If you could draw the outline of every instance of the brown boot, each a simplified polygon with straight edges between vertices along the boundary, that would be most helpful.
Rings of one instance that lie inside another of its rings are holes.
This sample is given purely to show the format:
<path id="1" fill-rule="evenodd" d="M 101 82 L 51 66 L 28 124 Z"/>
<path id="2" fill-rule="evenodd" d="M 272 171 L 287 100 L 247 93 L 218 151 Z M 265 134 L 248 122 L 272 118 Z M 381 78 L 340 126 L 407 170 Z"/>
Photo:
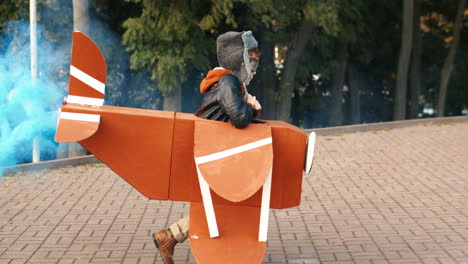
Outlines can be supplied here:
<path id="1" fill-rule="evenodd" d="M 175 245 L 179 242 L 172 236 L 172 235 L 169 230 L 165 229 L 153 234 L 153 240 L 156 246 L 159 250 L 162 258 L 165 264 L 174 264 L 172 257 L 174 250 Z"/>

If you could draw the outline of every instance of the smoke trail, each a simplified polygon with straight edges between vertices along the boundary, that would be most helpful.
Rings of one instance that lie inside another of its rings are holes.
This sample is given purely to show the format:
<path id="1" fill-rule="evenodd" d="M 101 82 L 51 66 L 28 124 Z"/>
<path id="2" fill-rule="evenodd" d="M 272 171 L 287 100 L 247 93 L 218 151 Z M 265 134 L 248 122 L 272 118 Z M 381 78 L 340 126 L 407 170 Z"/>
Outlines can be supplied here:
<path id="1" fill-rule="evenodd" d="M 44 1 L 38 9 L 38 76 L 37 83 L 33 86 L 31 82 L 30 71 L 29 21 L 9 21 L 0 34 L 0 178 L 3 167 L 32 161 L 32 141 L 37 135 L 40 139 L 41 160 L 54 159 L 56 154 L 57 143 L 53 140 L 56 128 L 57 112 L 64 97 L 68 86 L 71 39 L 73 28 L 73 13 L 71 1 L 67 0 Z M 132 72 L 129 68 L 129 57 L 121 43 L 120 36 L 111 30 L 103 20 L 96 17 L 95 13 L 90 9 L 89 35 L 102 51 L 107 63 L 106 97 L 105 105 L 114 105 L 150 108 L 154 109 L 160 100 L 160 94 L 146 72 Z"/>
<path id="2" fill-rule="evenodd" d="M 52 140 L 56 127 L 57 113 L 65 93 L 64 86 L 60 84 L 58 72 L 68 58 L 65 54 L 60 54 L 62 50 L 55 46 L 44 37 L 44 28 L 38 24 L 38 78 L 33 86 L 31 78 L 30 67 L 29 24 L 25 21 L 11 21 L 6 24 L 5 30 L 6 34 L 1 40 L 3 44 L 0 53 L 0 176 L 3 167 L 31 161 L 32 151 L 32 141 L 35 137 L 39 137 L 41 158 L 55 156 L 56 143 Z"/>

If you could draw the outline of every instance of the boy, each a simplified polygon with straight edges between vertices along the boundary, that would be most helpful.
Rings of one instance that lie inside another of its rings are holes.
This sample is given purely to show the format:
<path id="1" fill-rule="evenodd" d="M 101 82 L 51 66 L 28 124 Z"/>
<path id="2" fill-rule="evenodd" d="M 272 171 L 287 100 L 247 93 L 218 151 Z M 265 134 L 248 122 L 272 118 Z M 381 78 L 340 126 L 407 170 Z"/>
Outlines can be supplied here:
<path id="1" fill-rule="evenodd" d="M 220 67 L 210 70 L 207 75 L 202 81 L 200 85 L 200 92 L 205 95 L 201 107 L 195 114 L 202 118 L 233 123 L 236 128 L 244 128 L 250 123 L 255 121 L 256 114 L 261 110 L 261 106 L 254 96 L 250 95 L 247 90 L 247 86 L 255 75 L 261 53 L 258 48 L 258 44 L 253 36 L 251 31 L 237 32 L 230 31 L 220 35 L 217 39 L 217 56 Z M 174 264 L 172 257 L 175 245 L 186 240 L 188 236 L 189 224 L 189 217 L 184 217 L 172 225 L 168 228 L 153 234 L 153 239 L 157 248 L 159 249 L 162 258 L 166 264 Z"/>

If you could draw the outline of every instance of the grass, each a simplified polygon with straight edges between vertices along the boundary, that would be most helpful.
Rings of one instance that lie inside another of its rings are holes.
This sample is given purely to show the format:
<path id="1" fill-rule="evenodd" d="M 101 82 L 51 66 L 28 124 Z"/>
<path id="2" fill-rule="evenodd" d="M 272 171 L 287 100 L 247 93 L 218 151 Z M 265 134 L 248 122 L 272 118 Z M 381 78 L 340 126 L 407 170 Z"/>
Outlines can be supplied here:
<path id="1" fill-rule="evenodd" d="M 47 168 L 45 169 L 44 169 L 39 172 L 35 173 L 35 178 L 37 178 L 37 179 L 45 176 L 52 170 L 48 168 Z"/>
<path id="2" fill-rule="evenodd" d="M 86 164 L 85 166 L 88 168 L 98 168 L 105 167 L 105 165 L 101 163 L 96 163 L 92 164 Z"/>
<path id="3" fill-rule="evenodd" d="M 44 169 L 41 171 L 41 174 L 46 174 L 52 170 L 48 168 Z"/>
<path id="4" fill-rule="evenodd" d="M 440 123 L 435 123 L 432 125 L 437 126 L 441 126 L 454 125 L 454 123 L 450 122 L 438 122 Z"/>

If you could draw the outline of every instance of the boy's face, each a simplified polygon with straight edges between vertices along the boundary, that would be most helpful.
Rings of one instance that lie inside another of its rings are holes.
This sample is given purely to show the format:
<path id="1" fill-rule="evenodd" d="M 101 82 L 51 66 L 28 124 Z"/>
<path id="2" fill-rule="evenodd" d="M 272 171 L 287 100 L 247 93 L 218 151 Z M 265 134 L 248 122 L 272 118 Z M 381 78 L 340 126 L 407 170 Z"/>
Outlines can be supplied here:
<path id="1" fill-rule="evenodd" d="M 256 73 L 256 70 L 258 66 L 259 60 L 260 59 L 259 56 L 255 56 L 254 54 L 249 54 L 249 58 L 251 66 L 252 72 L 250 79 L 246 80 L 246 85 L 249 85 L 250 82 L 253 78 Z"/>

